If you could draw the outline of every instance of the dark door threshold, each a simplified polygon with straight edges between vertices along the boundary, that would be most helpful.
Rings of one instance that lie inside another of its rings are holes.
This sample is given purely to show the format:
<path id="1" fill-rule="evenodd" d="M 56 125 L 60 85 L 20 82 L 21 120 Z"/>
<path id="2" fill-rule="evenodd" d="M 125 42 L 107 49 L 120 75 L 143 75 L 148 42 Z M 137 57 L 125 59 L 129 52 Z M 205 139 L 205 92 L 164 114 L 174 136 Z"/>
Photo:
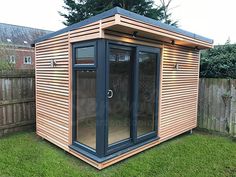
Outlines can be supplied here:
<path id="1" fill-rule="evenodd" d="M 70 148 L 78 153 L 79 153 L 99 163 L 101 163 L 109 160 L 116 157 L 133 150 L 150 143 L 159 139 L 159 137 L 154 137 L 156 138 L 153 138 L 144 142 L 137 144 L 127 148 L 114 153 L 114 154 L 109 155 L 107 156 L 101 157 L 97 157 L 97 156 L 86 151 L 80 148 L 75 145 L 70 145 L 69 148 Z"/>

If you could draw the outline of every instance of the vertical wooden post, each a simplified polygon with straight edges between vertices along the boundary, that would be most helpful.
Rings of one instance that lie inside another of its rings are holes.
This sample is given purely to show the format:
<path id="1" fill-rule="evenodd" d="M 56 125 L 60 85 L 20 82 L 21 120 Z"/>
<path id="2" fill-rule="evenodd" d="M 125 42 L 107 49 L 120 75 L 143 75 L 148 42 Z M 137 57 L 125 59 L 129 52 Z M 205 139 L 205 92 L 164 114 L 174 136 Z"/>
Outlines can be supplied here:
<path id="1" fill-rule="evenodd" d="M 68 144 L 71 145 L 72 143 L 72 115 L 73 117 L 72 112 L 72 108 L 73 106 L 72 101 L 73 97 L 72 80 L 72 44 L 70 42 L 70 33 L 68 33 L 68 65 L 69 81 L 68 80 L 69 88 L 69 120 L 68 124 L 69 128 L 68 126 L 69 131 L 68 140 Z"/>
<path id="2" fill-rule="evenodd" d="M 230 120 L 229 124 L 230 128 L 230 134 L 233 134 L 231 135 L 236 136 L 236 80 L 231 79 L 230 82 L 231 97 L 232 97 L 230 101 Z"/>

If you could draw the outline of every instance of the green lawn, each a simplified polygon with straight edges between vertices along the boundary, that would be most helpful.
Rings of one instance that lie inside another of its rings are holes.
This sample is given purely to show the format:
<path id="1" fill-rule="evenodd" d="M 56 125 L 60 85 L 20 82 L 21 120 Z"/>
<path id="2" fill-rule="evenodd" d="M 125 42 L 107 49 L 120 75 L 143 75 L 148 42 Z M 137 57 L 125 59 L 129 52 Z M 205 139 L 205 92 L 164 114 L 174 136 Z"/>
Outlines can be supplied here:
<path id="1" fill-rule="evenodd" d="M 117 177 L 126 176 L 130 177 L 135 176 L 143 176 L 147 177 L 158 176 L 186 176 L 190 177 L 201 176 L 221 176 L 236 176 L 236 142 L 233 142 L 230 138 L 213 135 L 201 134 L 196 132 L 192 135 L 184 135 L 164 143 L 103 170 L 99 171 L 60 149 L 47 142 L 40 139 L 32 132 L 24 132 L 2 138 L 0 138 L 0 177 L 15 176 L 23 177 L 25 176 L 30 177 L 35 176 L 44 177 L 53 176 L 57 177 L 68 176 L 113 176 Z"/>

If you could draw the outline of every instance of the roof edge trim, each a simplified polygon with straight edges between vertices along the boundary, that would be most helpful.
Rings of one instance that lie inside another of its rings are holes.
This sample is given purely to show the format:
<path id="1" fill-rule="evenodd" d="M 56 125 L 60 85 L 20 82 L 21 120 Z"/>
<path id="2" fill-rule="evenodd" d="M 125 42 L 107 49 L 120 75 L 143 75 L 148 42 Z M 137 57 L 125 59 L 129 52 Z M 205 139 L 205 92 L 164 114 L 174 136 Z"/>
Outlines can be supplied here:
<path id="1" fill-rule="evenodd" d="M 52 38 L 56 36 L 67 32 L 72 31 L 81 27 L 100 20 L 107 18 L 116 14 L 119 14 L 130 18 L 139 21 L 152 25 L 171 32 L 174 32 L 178 34 L 192 38 L 198 40 L 209 43 L 209 44 L 213 44 L 214 42 L 213 40 L 194 33 L 189 32 L 173 26 L 169 25 L 153 19 L 137 14 L 121 8 L 120 7 L 116 7 L 114 8 L 109 10 L 102 13 L 89 18 L 80 22 L 79 22 L 67 27 L 60 30 L 46 35 L 39 38 L 34 41 L 34 43 L 38 43 L 48 39 Z"/>

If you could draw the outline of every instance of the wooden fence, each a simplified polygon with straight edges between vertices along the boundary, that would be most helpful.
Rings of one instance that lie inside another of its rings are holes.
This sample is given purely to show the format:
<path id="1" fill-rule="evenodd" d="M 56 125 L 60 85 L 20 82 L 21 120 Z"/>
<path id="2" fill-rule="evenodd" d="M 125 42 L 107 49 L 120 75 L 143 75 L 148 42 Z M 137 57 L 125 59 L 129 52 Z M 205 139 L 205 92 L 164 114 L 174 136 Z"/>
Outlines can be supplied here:
<path id="1" fill-rule="evenodd" d="M 34 127 L 35 121 L 35 86 L 34 71 L 30 70 L 26 71 L 0 71 L 0 136 L 1 136 L 10 132 L 18 131 L 19 130 L 26 129 Z"/>
<path id="2" fill-rule="evenodd" d="M 16 131 L 24 129 L 33 128 L 35 124 L 35 86 L 34 71 L 30 70 L 26 71 L 0 71 L 0 136 L 1 136 L 7 133 Z M 214 131 L 225 133 L 236 136 L 236 80 L 222 79 L 217 79 L 206 78 L 200 79 L 199 86 L 199 93 L 198 116 L 198 127 Z"/>
<path id="3" fill-rule="evenodd" d="M 221 79 L 205 78 L 200 80 L 199 87 L 198 120 L 198 124 L 199 128 L 202 128 L 223 133 L 229 134 L 236 137 L 236 80 L 228 79 Z"/>

